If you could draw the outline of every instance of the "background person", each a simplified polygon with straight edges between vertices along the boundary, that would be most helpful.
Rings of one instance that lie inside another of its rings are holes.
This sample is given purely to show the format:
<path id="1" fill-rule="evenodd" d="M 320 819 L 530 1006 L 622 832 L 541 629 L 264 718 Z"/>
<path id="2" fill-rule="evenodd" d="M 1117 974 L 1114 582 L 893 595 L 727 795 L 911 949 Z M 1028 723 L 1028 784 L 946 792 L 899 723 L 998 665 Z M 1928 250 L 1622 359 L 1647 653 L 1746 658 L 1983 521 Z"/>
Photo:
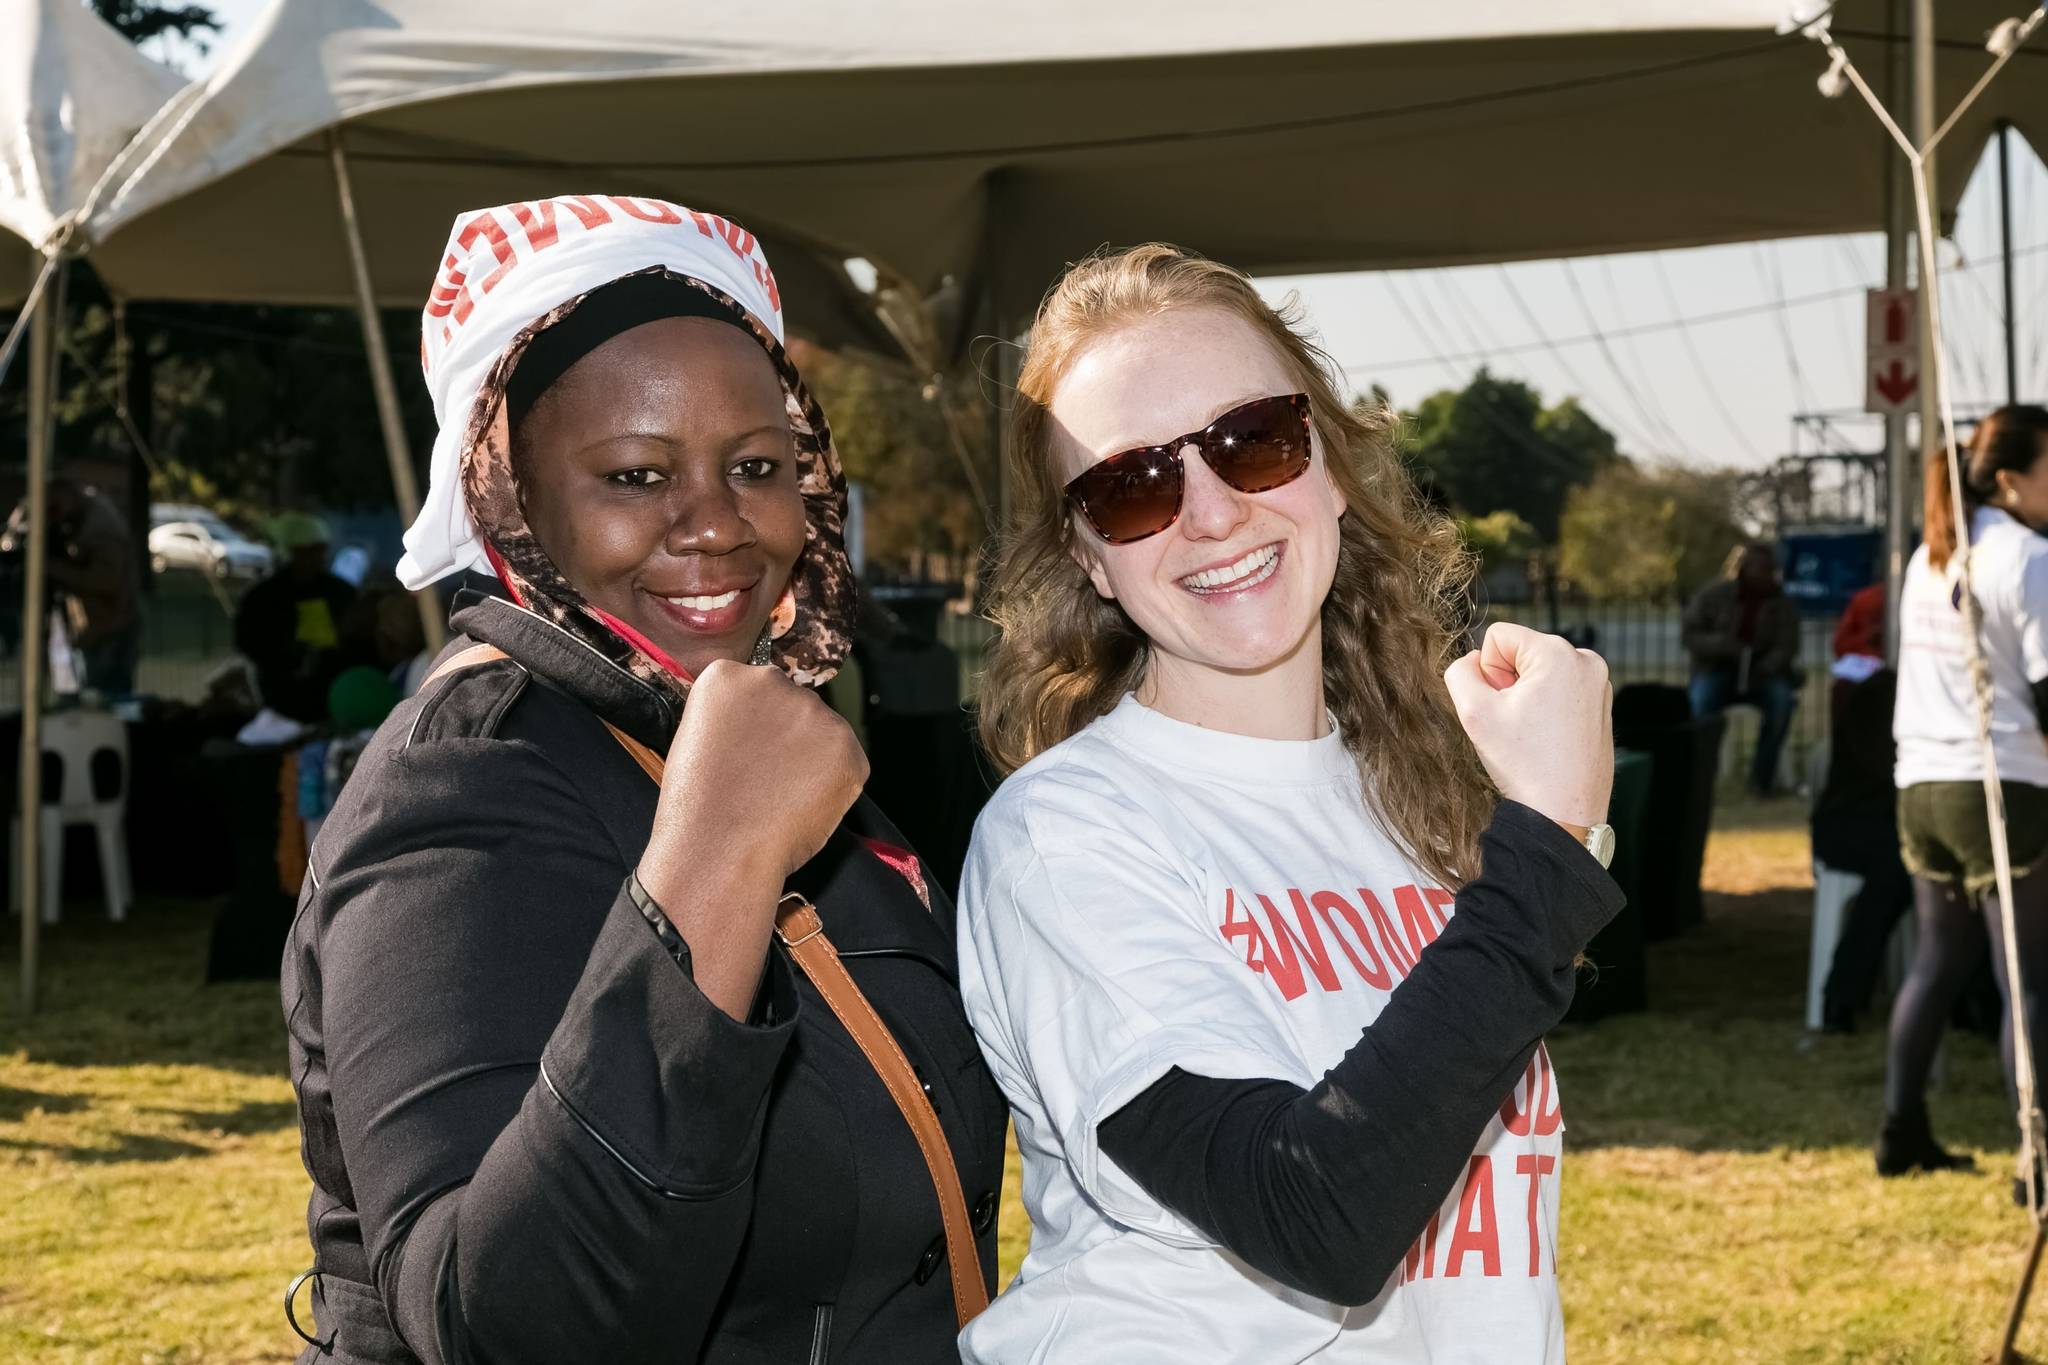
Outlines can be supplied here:
<path id="1" fill-rule="evenodd" d="M 65 630 L 84 667 L 83 686 L 115 701 L 133 694 L 141 640 L 141 567 L 127 522 L 112 500 L 95 488 L 61 476 L 52 480 L 46 493 L 51 532 L 47 569 L 48 581 L 63 610 Z M 15 508 L 0 544 L 0 553 L 17 553 L 26 547 L 26 505 Z"/>
<path id="2" fill-rule="evenodd" d="M 234 626 L 235 648 L 254 665 L 264 706 L 302 723 L 317 724 L 326 719 L 328 689 L 344 667 L 342 627 L 358 594 L 354 587 L 328 570 L 329 531 L 323 521 L 307 513 L 286 513 L 274 521 L 271 534 L 283 561 L 268 577 L 251 587 L 237 608 Z"/>
<path id="3" fill-rule="evenodd" d="M 1937 453 L 1926 462 L 1924 540 L 1911 558 L 1901 591 L 1900 666 L 1894 725 L 1901 853 L 1913 880 L 1917 937 L 1913 965 L 1893 1007 L 1885 1089 L 1885 1116 L 1875 1156 L 1880 1175 L 1970 1164 L 1942 1150 L 1933 1139 L 1925 1105 L 1927 1074 L 1950 1012 L 1990 939 L 1992 962 L 2006 1006 L 2001 1049 L 2010 1093 L 2016 1099 L 2010 992 L 2000 927 L 1974 688 L 1967 664 L 1967 620 L 1962 609 L 1958 538 L 1945 454 Z M 2048 848 L 2048 747 L 2042 725 L 2048 710 L 2048 538 L 2048 409 L 2017 405 L 1996 410 L 1978 426 L 1963 473 L 1973 591 L 1982 615 L 1980 642 L 1988 666 L 1993 699 L 1992 741 L 2004 799 L 2025 1002 L 2037 1068 L 2048 1048 Z M 2015 1198 L 2024 1203 L 2025 1184 L 2015 1179 Z"/>
<path id="4" fill-rule="evenodd" d="M 1800 627 L 1796 607 L 1783 592 L 1774 551 L 1763 543 L 1748 543 L 1731 552 L 1722 578 L 1698 591 L 1682 617 L 1682 641 L 1692 660 L 1689 694 L 1694 717 L 1717 715 L 1735 703 L 1757 705 L 1761 719 L 1748 785 L 1752 795 L 1769 796 L 1776 792 L 1778 763 L 1798 700 Z"/>

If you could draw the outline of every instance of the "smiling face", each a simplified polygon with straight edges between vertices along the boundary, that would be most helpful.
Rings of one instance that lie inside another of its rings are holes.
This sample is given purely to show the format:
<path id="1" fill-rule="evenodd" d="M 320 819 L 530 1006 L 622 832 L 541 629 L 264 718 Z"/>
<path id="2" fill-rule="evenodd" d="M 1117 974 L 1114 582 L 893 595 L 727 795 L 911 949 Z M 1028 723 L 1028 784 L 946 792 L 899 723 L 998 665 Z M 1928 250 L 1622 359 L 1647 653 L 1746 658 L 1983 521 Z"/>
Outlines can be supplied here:
<path id="1" fill-rule="evenodd" d="M 526 515 L 534 535 L 565 578 L 588 602 L 643 634 L 694 676 L 716 659 L 747 660 L 779 599 L 805 543 L 805 515 L 784 392 L 761 344 L 732 324 L 704 318 L 669 318 L 631 328 L 578 359 L 521 420 L 513 442 Z"/>
<path id="2" fill-rule="evenodd" d="M 1210 689 L 1221 679 L 1297 669 L 1320 675 L 1320 611 L 1335 572 L 1343 499 L 1328 479 L 1320 437 L 1306 474 L 1266 493 L 1242 494 L 1218 478 L 1190 444 L 1182 446 L 1185 485 L 1179 518 L 1166 531 L 1126 545 L 1108 545 L 1076 514 L 1074 552 L 1100 594 L 1119 602 L 1153 646 L 1148 682 L 1158 703 L 1171 711 L 1175 690 Z M 1076 355 L 1054 390 L 1050 404 L 1062 484 L 1106 457 L 1196 431 L 1246 400 L 1301 390 L 1273 346 L 1246 321 L 1220 309 L 1170 310 L 1135 321 L 1089 343 Z"/>

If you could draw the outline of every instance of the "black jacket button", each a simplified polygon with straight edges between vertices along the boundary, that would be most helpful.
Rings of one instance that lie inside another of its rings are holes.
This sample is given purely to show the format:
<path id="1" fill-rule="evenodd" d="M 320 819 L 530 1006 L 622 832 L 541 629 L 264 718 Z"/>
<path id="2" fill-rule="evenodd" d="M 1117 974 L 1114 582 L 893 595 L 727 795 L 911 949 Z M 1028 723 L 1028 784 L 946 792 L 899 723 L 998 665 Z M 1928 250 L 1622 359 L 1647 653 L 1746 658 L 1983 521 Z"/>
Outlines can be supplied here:
<path id="1" fill-rule="evenodd" d="M 945 1258 L 946 1249 L 944 1232 L 940 1233 L 927 1247 L 921 1257 L 914 1276 L 914 1282 L 919 1286 L 925 1285 L 934 1277 Z"/>
<path id="2" fill-rule="evenodd" d="M 999 1205 L 998 1196 L 993 1192 L 984 1192 L 977 1201 L 972 1211 L 972 1223 L 974 1232 L 978 1235 L 986 1235 L 995 1224 Z"/>

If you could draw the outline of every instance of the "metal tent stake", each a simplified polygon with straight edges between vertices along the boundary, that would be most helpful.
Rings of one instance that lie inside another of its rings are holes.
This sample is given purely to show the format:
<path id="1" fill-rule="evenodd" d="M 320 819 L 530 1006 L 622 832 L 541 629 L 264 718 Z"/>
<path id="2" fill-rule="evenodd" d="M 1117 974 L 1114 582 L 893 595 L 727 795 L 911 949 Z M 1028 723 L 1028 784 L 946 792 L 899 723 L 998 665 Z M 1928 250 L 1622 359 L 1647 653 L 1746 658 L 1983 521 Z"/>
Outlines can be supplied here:
<path id="1" fill-rule="evenodd" d="M 2011 1304 L 1998 1351 L 1994 1358 L 1998 1365 L 2009 1365 L 2014 1360 L 2013 1349 L 2042 1257 L 2044 1245 L 2048 1245 L 2048 1221 L 2038 1221 L 2020 1281 Z"/>

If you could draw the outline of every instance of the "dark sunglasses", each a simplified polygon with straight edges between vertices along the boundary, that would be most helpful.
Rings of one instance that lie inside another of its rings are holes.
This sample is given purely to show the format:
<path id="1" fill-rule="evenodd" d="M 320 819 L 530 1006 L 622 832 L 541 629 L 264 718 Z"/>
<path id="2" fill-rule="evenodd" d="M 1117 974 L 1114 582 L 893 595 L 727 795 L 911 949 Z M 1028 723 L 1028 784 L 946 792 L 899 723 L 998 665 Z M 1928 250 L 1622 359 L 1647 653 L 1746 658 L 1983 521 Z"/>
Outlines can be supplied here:
<path id="1" fill-rule="evenodd" d="M 1244 493 L 1260 493 L 1291 483 L 1308 469 L 1311 460 L 1310 399 L 1304 393 L 1254 399 L 1220 415 L 1205 428 L 1161 444 L 1124 451 L 1096 463 L 1065 486 L 1065 494 L 1101 538 L 1111 544 L 1129 544 L 1168 529 L 1180 515 L 1185 484 L 1182 448 L 1193 443 L 1211 470 L 1230 487 Z"/>

